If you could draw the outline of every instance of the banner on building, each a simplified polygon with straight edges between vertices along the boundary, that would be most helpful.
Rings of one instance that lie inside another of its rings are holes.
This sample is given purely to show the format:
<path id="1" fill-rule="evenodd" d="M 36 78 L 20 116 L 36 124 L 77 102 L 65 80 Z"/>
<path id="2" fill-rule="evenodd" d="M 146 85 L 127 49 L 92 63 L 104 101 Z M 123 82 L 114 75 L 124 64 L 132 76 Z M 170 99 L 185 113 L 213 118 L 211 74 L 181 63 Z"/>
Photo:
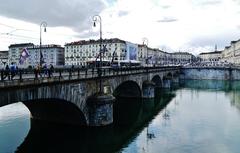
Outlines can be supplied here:
<path id="1" fill-rule="evenodd" d="M 26 48 L 24 48 L 21 53 L 20 55 L 19 64 L 23 64 L 30 55 Z"/>
<path id="2" fill-rule="evenodd" d="M 126 56 L 125 60 L 137 60 L 138 49 L 138 45 L 137 44 L 129 43 L 131 42 L 126 42 Z"/>

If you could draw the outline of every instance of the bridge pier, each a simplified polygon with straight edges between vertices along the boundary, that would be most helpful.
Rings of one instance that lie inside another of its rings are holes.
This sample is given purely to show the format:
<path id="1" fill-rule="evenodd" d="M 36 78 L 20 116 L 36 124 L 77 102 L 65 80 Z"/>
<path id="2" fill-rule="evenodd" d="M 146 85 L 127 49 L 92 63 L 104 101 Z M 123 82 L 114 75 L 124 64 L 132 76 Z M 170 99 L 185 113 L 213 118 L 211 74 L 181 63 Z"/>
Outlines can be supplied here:
<path id="1" fill-rule="evenodd" d="M 171 88 L 172 84 L 172 80 L 170 79 L 164 79 L 163 82 L 163 88 L 167 88 L 167 89 Z"/>
<path id="2" fill-rule="evenodd" d="M 178 84 L 179 82 L 179 77 L 173 77 L 172 82 L 173 83 L 174 83 Z"/>
<path id="3" fill-rule="evenodd" d="M 112 95 L 108 94 L 96 94 L 88 98 L 87 103 L 89 107 L 89 126 L 105 126 L 113 123 L 113 104 L 115 100 L 115 99 Z"/>
<path id="4" fill-rule="evenodd" d="M 145 82 L 144 82 L 143 86 L 142 91 L 143 98 L 154 98 L 154 92 L 155 84 L 153 82 L 149 81 Z"/>

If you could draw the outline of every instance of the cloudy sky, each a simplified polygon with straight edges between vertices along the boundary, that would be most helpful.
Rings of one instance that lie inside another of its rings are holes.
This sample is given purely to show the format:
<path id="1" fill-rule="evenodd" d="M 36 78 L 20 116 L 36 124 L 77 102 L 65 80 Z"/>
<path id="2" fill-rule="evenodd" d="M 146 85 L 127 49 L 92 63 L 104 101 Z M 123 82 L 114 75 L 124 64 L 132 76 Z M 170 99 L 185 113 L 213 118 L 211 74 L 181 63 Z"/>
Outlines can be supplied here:
<path id="1" fill-rule="evenodd" d="M 232 41 L 240 39 L 240 0 L 182 0 L 180 1 L 172 0 L 83 0 L 8 0 L 0 0 L 0 50 L 7 50 L 9 45 L 13 43 L 19 43 L 32 42 L 39 45 L 40 22 L 47 21 L 47 32 L 42 34 L 42 40 L 43 44 L 59 44 L 63 46 L 66 43 L 83 39 L 95 39 L 99 38 L 99 26 L 93 27 L 92 16 L 98 14 L 102 17 L 102 22 L 103 38 L 120 38 L 135 43 L 141 44 L 144 37 L 148 39 L 148 43 L 149 47 L 162 49 L 169 52 L 176 51 L 187 51 L 197 55 L 200 52 L 213 51 L 216 43 L 218 49 L 222 49 Z"/>

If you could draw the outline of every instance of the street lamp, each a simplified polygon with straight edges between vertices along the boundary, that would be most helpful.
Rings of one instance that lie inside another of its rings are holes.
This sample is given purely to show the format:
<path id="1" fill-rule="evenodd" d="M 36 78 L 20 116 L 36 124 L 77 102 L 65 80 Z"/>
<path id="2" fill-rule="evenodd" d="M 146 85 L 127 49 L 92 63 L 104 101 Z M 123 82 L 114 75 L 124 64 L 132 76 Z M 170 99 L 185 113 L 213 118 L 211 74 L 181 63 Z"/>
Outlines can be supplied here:
<path id="1" fill-rule="evenodd" d="M 149 61 L 148 56 L 148 40 L 145 36 L 142 40 L 143 40 L 143 45 L 146 45 L 147 49 L 147 53 L 146 64 L 148 67 L 148 59 Z"/>
<path id="2" fill-rule="evenodd" d="M 100 24 L 100 49 L 99 53 L 100 61 L 98 69 L 98 74 L 100 81 L 99 88 L 99 92 L 102 93 L 103 93 L 102 82 L 102 68 L 101 70 L 102 66 L 102 23 L 101 16 L 97 15 L 94 15 L 93 18 L 93 26 L 96 27 L 96 23 L 99 22 Z"/>
<path id="3" fill-rule="evenodd" d="M 39 45 L 40 49 L 40 65 L 41 67 L 44 61 L 42 52 L 41 48 L 42 44 L 42 26 L 44 28 L 44 32 L 46 32 L 47 23 L 44 21 L 42 23 L 41 21 L 40 28 L 40 47 Z"/>

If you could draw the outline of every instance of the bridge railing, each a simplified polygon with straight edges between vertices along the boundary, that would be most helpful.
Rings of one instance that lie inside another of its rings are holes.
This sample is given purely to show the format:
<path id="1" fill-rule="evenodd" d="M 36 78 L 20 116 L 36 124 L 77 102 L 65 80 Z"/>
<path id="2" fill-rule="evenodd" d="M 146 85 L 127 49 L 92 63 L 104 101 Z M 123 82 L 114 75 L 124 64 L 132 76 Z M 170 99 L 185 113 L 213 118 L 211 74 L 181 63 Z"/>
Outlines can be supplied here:
<path id="1" fill-rule="evenodd" d="M 158 67 L 160 66 L 156 67 L 120 67 L 114 68 L 110 67 L 94 68 L 64 68 L 51 70 L 49 69 L 35 70 L 37 69 L 19 69 L 15 71 L 11 71 L 3 70 L 0 71 L 1 76 L 0 77 L 0 88 L 11 86 L 26 85 L 37 84 L 62 81 L 73 80 L 90 79 L 99 78 L 99 73 L 103 73 L 100 75 L 103 77 L 108 77 L 122 75 L 127 75 L 145 73 L 150 73 L 154 72 L 170 70 L 174 70 L 180 67 L 176 66 L 164 66 Z"/>

